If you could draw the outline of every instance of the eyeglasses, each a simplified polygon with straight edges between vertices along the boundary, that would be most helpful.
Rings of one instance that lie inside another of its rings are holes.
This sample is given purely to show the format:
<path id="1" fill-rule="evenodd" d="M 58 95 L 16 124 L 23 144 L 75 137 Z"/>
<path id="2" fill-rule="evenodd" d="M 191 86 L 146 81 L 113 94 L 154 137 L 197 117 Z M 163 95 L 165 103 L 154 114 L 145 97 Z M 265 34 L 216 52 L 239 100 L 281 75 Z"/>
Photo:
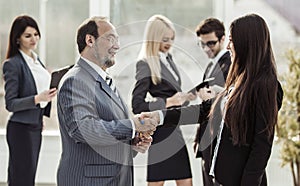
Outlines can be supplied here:
<path id="1" fill-rule="evenodd" d="M 101 37 L 103 36 L 99 37 L 105 39 L 110 42 L 111 45 L 115 45 L 118 44 L 119 46 L 120 43 L 118 37 L 112 36 L 114 35 L 110 35 L 106 37 Z"/>
<path id="2" fill-rule="evenodd" d="M 205 43 L 201 41 L 198 41 L 197 45 L 200 47 L 200 44 L 202 48 L 205 48 L 206 45 L 207 47 L 211 48 L 215 46 L 218 41 L 219 43 L 219 40 L 215 40 L 217 41 L 209 41 Z"/>

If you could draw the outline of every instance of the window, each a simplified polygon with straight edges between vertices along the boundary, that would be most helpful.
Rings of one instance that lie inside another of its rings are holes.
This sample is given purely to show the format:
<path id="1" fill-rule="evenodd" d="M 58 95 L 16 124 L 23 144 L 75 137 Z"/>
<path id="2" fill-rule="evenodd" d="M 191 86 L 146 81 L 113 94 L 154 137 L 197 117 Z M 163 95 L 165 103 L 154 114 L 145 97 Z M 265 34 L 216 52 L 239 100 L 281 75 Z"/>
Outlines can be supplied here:
<path id="1" fill-rule="evenodd" d="M 26 1 L 14 0 L 8 1 L 0 1 L 0 46 L 0 59 L 1 63 L 4 61 L 6 53 L 8 39 L 12 21 L 17 16 L 21 14 L 27 14 L 33 17 L 37 21 L 41 34 L 41 40 L 38 46 L 40 50 L 42 42 L 45 42 L 46 49 L 45 52 L 45 56 L 40 56 L 47 67 L 50 70 L 62 67 L 74 63 L 78 53 L 76 46 L 75 37 L 77 29 L 81 22 L 89 16 L 89 2 L 85 0 L 30 0 Z M 4 95 L 3 78 L 0 79 L 0 129 L 6 127 L 8 113 L 5 108 Z M 46 129 L 57 129 L 57 123 L 56 112 L 51 112 L 51 119 L 46 119 Z M 45 21 L 45 30 L 42 30 L 42 22 Z M 56 105 L 53 103 L 52 109 L 56 109 Z M 43 13 L 46 20 L 41 20 Z M 41 12 L 43 5 L 45 12 Z M 41 55 L 41 50 L 36 52 Z M 2 76 L 2 68 L 0 74 Z"/>
<path id="2" fill-rule="evenodd" d="M 142 39 L 146 20 L 154 14 L 162 14 L 168 17 L 176 25 L 177 37 L 174 41 L 178 43 L 174 48 L 174 52 L 177 64 L 188 65 L 190 61 L 195 62 L 194 56 L 190 56 L 189 52 L 199 55 L 199 50 L 196 46 L 196 41 L 193 33 L 196 26 L 201 20 L 212 14 L 213 4 L 211 0 L 203 0 L 199 1 L 189 0 L 185 1 L 177 0 L 164 0 L 166 1 L 154 0 L 150 1 L 146 0 L 110 0 L 110 19 L 117 28 L 120 34 L 121 48 L 117 58 L 119 64 L 130 64 L 128 65 L 115 65 L 114 72 L 119 79 L 124 78 L 128 78 L 132 83 L 131 88 L 134 84 L 134 68 L 130 68 L 135 64 Z M 12 0 L 0 2 L 0 37 L 0 61 L 3 62 L 5 58 L 7 45 L 11 24 L 14 18 L 21 14 L 27 14 L 33 17 L 38 23 L 41 33 L 41 39 L 38 52 L 42 60 L 50 70 L 62 67 L 76 62 L 78 55 L 77 46 L 75 40 L 77 28 L 85 19 L 89 17 L 89 2 L 86 0 L 32 0 L 25 1 Z M 7 113 L 5 106 L 3 95 L 3 77 L 0 81 L 0 129 L 5 128 L 7 121 Z M 53 100 L 51 119 L 45 118 L 46 123 L 45 127 L 50 130 L 58 128 L 56 109 L 56 100 Z M 124 89 L 123 93 L 127 103 L 130 103 L 129 96 L 131 90 L 125 85 L 119 84 L 119 89 Z M 41 44 L 44 42 L 45 50 L 43 54 Z M 137 40 L 137 45 L 127 45 Z M 136 25 L 129 24 L 138 21 L 142 21 Z M 131 71 L 124 71 L 124 68 Z M 183 79 L 186 74 L 182 74 Z M 181 14 L 184 10 L 185 15 Z M 189 49 L 185 48 L 189 45 Z M 2 69 L 0 74 L 2 77 Z"/>

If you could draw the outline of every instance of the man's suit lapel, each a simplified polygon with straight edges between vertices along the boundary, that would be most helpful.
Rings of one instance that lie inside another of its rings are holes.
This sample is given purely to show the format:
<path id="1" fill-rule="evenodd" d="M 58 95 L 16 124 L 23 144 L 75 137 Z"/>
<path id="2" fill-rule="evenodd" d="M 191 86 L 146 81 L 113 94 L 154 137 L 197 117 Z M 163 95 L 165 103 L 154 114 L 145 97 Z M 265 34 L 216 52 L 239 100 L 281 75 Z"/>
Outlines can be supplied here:
<path id="1" fill-rule="evenodd" d="M 80 58 L 79 62 L 78 63 L 81 67 L 85 69 L 88 73 L 90 73 L 93 77 L 99 84 L 100 89 L 101 89 L 112 99 L 114 103 L 120 107 L 124 112 L 127 116 L 128 114 L 127 109 L 128 108 L 123 106 L 125 105 L 122 100 L 121 102 L 121 97 L 120 100 L 117 96 L 111 89 L 100 75 L 89 65 L 82 59 Z"/>
<path id="2" fill-rule="evenodd" d="M 220 59 L 219 59 L 217 64 L 216 64 L 209 77 L 215 77 L 217 73 L 218 74 L 223 72 L 220 71 L 222 71 L 222 67 L 223 65 L 226 61 L 225 59 L 229 57 L 230 57 L 230 53 L 227 51 L 223 56 L 222 55 Z"/>
<path id="3" fill-rule="evenodd" d="M 214 62 L 210 61 L 207 66 L 204 73 L 203 77 L 203 81 L 210 77 L 212 77 L 210 76 L 214 73 L 212 73 L 209 75 L 208 73 L 210 70 L 211 67 L 212 69 L 213 63 Z"/>
<path id="4" fill-rule="evenodd" d="M 120 95 L 119 93 L 119 97 L 117 96 L 107 84 L 102 78 L 99 74 L 98 76 L 97 81 L 98 82 L 101 89 L 116 103 L 126 114 L 126 116 L 128 116 L 127 107 Z"/>
<path id="5" fill-rule="evenodd" d="M 214 67 L 214 68 L 211 73 L 208 77 L 208 78 L 213 77 L 215 77 L 216 74 L 220 73 L 220 70 L 221 72 L 219 61 Z"/>

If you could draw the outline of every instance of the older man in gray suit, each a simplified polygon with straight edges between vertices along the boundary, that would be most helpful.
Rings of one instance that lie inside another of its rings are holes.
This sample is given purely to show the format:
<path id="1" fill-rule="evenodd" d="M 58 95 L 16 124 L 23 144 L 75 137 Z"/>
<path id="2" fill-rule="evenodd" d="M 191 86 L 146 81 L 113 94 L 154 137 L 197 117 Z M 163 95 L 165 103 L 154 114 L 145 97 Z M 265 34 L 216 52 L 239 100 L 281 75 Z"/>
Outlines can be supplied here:
<path id="1" fill-rule="evenodd" d="M 79 52 L 81 55 L 79 60 L 75 66 L 64 76 L 60 84 L 58 96 L 58 114 L 62 143 L 62 153 L 57 175 L 57 186 L 122 186 L 120 185 L 129 186 L 133 185 L 133 156 L 138 152 L 145 152 L 151 144 L 152 139 L 149 134 L 152 134 L 157 124 L 153 119 L 146 119 L 141 122 L 137 115 L 130 120 L 127 108 L 122 99 L 111 82 L 105 70 L 115 64 L 114 57 L 119 47 L 118 35 L 114 27 L 107 19 L 100 17 L 94 17 L 87 20 L 79 27 L 77 35 L 77 41 Z M 145 135 L 135 135 L 141 132 Z"/>

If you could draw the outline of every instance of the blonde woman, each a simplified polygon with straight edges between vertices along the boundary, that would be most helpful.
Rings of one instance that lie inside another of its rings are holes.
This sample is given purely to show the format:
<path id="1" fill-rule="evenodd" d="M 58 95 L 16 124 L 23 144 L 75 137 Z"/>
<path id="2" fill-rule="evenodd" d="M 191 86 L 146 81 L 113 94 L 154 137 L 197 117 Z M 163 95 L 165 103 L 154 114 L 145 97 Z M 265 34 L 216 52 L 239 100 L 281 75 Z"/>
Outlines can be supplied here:
<path id="1" fill-rule="evenodd" d="M 194 94 L 181 92 L 181 78 L 178 70 L 173 60 L 172 56 L 169 52 L 173 44 L 175 37 L 175 30 L 171 21 L 163 15 L 153 15 L 148 21 L 145 29 L 144 38 L 138 61 L 136 65 L 136 83 L 132 95 L 132 107 L 135 114 L 143 112 L 180 106 L 188 104 L 186 103 L 195 98 Z M 153 136 L 153 142 L 149 150 L 148 159 L 147 176 L 148 186 L 159 186 L 164 185 L 164 180 L 176 180 L 177 186 L 192 186 L 192 177 L 187 149 L 180 129 L 175 127 L 171 128 L 160 128 L 158 127 Z M 151 95 L 152 101 L 146 101 L 147 94 Z"/>

